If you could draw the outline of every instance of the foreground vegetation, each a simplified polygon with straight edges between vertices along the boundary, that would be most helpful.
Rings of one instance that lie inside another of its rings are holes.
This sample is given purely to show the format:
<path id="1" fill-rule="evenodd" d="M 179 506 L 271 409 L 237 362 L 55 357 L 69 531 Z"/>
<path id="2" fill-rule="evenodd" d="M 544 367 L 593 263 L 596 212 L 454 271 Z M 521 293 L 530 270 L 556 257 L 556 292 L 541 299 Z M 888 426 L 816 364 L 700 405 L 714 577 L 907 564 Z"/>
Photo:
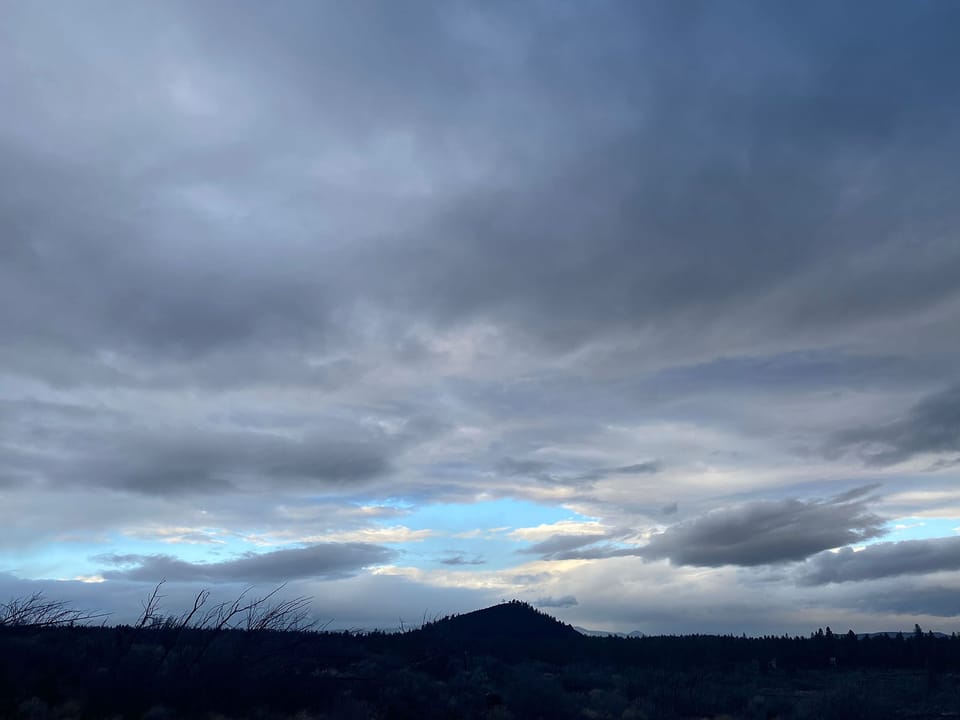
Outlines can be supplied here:
<path id="1" fill-rule="evenodd" d="M 473 613 L 440 619 L 404 633 L 327 633 L 309 622 L 306 598 L 274 602 L 275 594 L 208 607 L 209 595 L 199 594 L 193 608 L 175 617 L 159 613 L 159 591 L 146 600 L 140 621 L 130 626 L 90 626 L 97 616 L 70 610 L 67 606 L 35 596 L 0 607 L 0 716 L 8 718 L 141 718 L 152 720 L 171 718 L 299 718 L 475 718 L 492 719 L 712 718 L 960 718 L 960 639 L 916 631 L 907 636 L 857 638 L 852 632 L 839 637 L 826 628 L 806 637 L 685 636 L 630 638 L 587 637 L 523 603 L 506 603 Z"/>

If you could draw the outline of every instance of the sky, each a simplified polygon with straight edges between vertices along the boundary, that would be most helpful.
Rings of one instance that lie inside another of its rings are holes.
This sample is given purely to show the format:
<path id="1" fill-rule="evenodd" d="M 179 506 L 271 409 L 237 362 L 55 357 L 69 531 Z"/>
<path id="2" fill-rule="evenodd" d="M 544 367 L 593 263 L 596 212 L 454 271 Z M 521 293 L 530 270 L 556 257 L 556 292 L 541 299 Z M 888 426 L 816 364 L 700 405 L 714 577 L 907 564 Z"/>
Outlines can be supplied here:
<path id="1" fill-rule="evenodd" d="M 203 587 L 225 601 L 248 587 L 312 596 L 314 613 L 337 628 L 391 628 L 516 597 L 592 630 L 805 634 L 827 624 L 835 630 L 960 629 L 960 188 L 955 163 L 960 154 L 960 5 L 950 0 L 905 2 L 458 2 L 38 2 L 0 1 L 0 599 L 36 591 L 129 620 L 161 579 L 171 613 Z"/>

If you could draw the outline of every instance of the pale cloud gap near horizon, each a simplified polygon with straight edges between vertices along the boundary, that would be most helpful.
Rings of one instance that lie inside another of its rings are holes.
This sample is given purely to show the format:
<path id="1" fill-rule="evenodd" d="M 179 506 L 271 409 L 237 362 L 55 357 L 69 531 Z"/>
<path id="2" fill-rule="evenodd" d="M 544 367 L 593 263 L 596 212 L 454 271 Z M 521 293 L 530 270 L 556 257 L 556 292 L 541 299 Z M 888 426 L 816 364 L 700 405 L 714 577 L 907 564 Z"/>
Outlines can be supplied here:
<path id="1" fill-rule="evenodd" d="M 960 587 L 953 529 L 960 525 L 960 333 L 960 200 L 952 166 L 960 141 L 960 90 L 954 80 L 960 9 L 949 3 L 599 3 L 277 4 L 95 2 L 61 7 L 0 1 L 0 388 L 0 595 L 38 587 L 123 614 L 137 609 L 142 588 L 167 576 L 176 599 L 202 583 L 222 589 L 285 580 L 347 626 L 390 626 L 399 615 L 466 610 L 517 596 L 581 626 L 628 631 L 799 631 L 826 624 L 881 630 L 930 623 L 950 630 L 960 612 L 947 598 Z"/>

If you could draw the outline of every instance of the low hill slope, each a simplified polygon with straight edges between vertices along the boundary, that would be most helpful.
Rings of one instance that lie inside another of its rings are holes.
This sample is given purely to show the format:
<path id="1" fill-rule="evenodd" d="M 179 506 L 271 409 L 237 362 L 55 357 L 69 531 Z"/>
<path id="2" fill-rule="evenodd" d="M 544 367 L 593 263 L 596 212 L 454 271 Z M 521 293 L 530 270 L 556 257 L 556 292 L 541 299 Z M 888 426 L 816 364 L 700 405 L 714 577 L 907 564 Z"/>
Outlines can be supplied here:
<path id="1" fill-rule="evenodd" d="M 461 615 L 447 617 L 429 624 L 404 636 L 407 642 L 435 650 L 481 652 L 499 656 L 528 655 L 534 657 L 542 657 L 561 650 L 568 652 L 578 646 L 585 638 L 571 626 L 563 623 L 523 602 L 511 601 Z"/>
<path id="2" fill-rule="evenodd" d="M 427 625 L 422 631 L 466 638 L 510 637 L 516 639 L 550 639 L 565 640 L 581 636 L 574 628 L 523 602 L 511 601 L 461 615 L 451 616 Z"/>

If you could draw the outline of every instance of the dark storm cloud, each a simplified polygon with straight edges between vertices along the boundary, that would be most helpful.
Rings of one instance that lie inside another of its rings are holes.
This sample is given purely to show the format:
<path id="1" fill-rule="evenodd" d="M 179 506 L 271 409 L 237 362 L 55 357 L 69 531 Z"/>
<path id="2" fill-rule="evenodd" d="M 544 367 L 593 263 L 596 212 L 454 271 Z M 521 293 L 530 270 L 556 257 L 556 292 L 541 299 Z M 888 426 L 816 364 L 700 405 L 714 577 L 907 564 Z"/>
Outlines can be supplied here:
<path id="1" fill-rule="evenodd" d="M 10 55 L 2 65 L 11 70 L 2 83 L 13 111 L 0 122 L 0 151 L 7 160 L 5 185 L 17 188 L 0 203 L 4 232 L 0 324 L 6 337 L 19 340 L 8 362 L 14 369 L 66 382 L 69 370 L 31 365 L 35 357 L 67 351 L 75 364 L 92 366 L 80 381 L 117 381 L 93 370 L 106 364 L 98 352 L 105 349 L 132 356 L 140 373 L 170 358 L 189 360 L 221 348 L 256 352 L 267 343 L 279 349 L 316 344 L 332 332 L 329 297 L 336 279 L 319 271 L 330 267 L 321 248 L 297 243 L 295 226 L 307 218 L 274 212 L 304 190 L 293 174 L 283 182 L 265 165 L 285 152 L 283 134 L 298 135 L 276 118 L 248 116 L 268 87 L 262 79 L 241 75 L 225 55 L 208 52 L 219 33 L 172 5 L 139 14 L 114 5 L 103 19 L 92 7 L 80 13 L 35 13 L 23 5 L 8 16 L 2 45 Z M 72 108 L 70 125 L 60 121 L 65 108 Z"/>
<path id="2" fill-rule="evenodd" d="M 868 510 L 870 499 L 863 494 L 873 488 L 864 488 L 825 500 L 807 500 L 756 501 L 733 507 L 715 510 L 692 520 L 672 526 L 662 533 L 653 536 L 641 552 L 646 559 L 668 558 L 673 564 L 717 567 L 725 565 L 753 566 L 798 561 L 822 551 L 880 536 L 885 532 L 883 519 Z"/>
<path id="3" fill-rule="evenodd" d="M 212 424 L 209 418 L 173 423 L 143 422 L 137 413 L 115 411 L 101 407 L 25 401 L 0 403 L 0 425 L 5 440 L 0 441 L 0 458 L 7 473 L 26 478 L 48 489 L 108 488 L 156 496 L 220 493 L 232 490 L 254 492 L 356 485 L 389 474 L 398 456 L 444 430 L 444 425 L 433 418 L 415 415 L 396 417 L 389 432 L 372 423 L 359 422 L 346 412 L 339 417 L 321 417 L 315 414 L 229 413 L 230 425 Z"/>
<path id="4" fill-rule="evenodd" d="M 103 578 L 157 582 L 163 578 L 172 581 L 223 583 L 228 582 L 284 582 L 291 580 L 308 578 L 329 579 L 348 577 L 367 567 L 388 562 L 394 557 L 395 551 L 380 546 L 362 543 L 324 543 L 296 549 L 287 549 L 257 554 L 249 553 L 237 559 L 210 563 L 191 563 L 166 555 L 111 554 L 98 556 L 92 559 L 120 569 L 102 571 Z"/>
<path id="5" fill-rule="evenodd" d="M 960 385 L 956 385 L 938 393 L 927 396 L 910 409 L 906 416 L 890 422 L 843 431 L 833 437 L 828 451 L 834 453 L 854 448 L 868 465 L 883 466 L 899 463 L 922 453 L 954 453 L 960 451 Z"/>
<path id="6" fill-rule="evenodd" d="M 617 329 L 647 327 L 669 333 L 674 325 L 714 326 L 742 314 L 754 327 L 736 327 L 739 336 L 757 329 L 784 335 L 800 329 L 821 331 L 924 307 L 955 294 L 960 251 L 936 237 L 943 215 L 922 230 L 935 252 L 923 259 L 910 250 L 901 220 L 910 207 L 932 202 L 942 213 L 952 185 L 937 161 L 944 143 L 957 144 L 952 124 L 958 94 L 945 70 L 944 59 L 959 53 L 941 24 L 957 10 L 924 5 L 905 33 L 902 17 L 889 5 L 872 12 L 869 43 L 850 5 L 825 32 L 817 21 L 836 13 L 825 6 L 793 13 L 740 5 L 735 9 L 704 6 L 691 13 L 665 11 L 638 23 L 632 44 L 614 30 L 607 36 L 610 65 L 593 95 L 619 92 L 631 130 L 593 134 L 570 146 L 526 191 L 472 194 L 422 234 L 421 247 L 436 263 L 419 267 L 417 286 L 448 300 L 437 310 L 445 314 L 495 317 L 562 347 Z M 684 48 L 683 61 L 666 67 L 647 85 L 630 72 L 672 46 Z M 553 64 L 534 65 L 534 70 L 565 68 L 567 45 L 554 43 L 553 49 L 537 47 Z M 934 190 L 931 197 L 905 181 L 893 169 L 905 155 L 923 186 Z M 735 41 L 746 27 L 762 28 L 767 46 Z M 853 196 L 846 185 L 859 182 L 869 158 L 874 171 L 864 193 Z M 891 98 L 919 96 L 926 101 L 908 109 Z M 397 291 L 399 299 L 417 297 L 415 288 L 405 284 Z M 569 120 L 589 127 L 592 119 L 580 113 Z M 868 249 L 876 260 L 867 267 L 858 261 Z M 914 72 L 925 76 L 919 88 L 913 85 Z M 770 303 L 760 308 L 752 303 L 765 296 Z M 939 131 L 925 138 L 924 127 Z"/>
<path id="7" fill-rule="evenodd" d="M 3 85 L 11 110 L 0 124 L 0 146 L 9 175 L 0 217 L 5 228 L 0 323 L 6 337 L 19 340 L 7 363 L 15 370 L 62 382 L 116 382 L 125 372 L 108 373 L 100 349 L 132 356 L 138 377 L 169 361 L 193 364 L 210 353 L 225 351 L 245 354 L 241 363 L 222 362 L 227 376 L 260 366 L 250 355 L 326 347 L 352 319 L 353 295 L 362 265 L 335 249 L 344 235 L 366 235 L 370 218 L 398 219 L 403 205 L 389 193 L 340 187 L 338 162 L 355 163 L 356 151 L 375 149 L 381 134 L 416 137 L 465 83 L 458 64 L 444 59 L 462 45 L 424 8 L 422 13 L 316 8 L 306 3 L 279 14 L 264 8 L 205 7 L 176 3 L 144 13 L 109 4 L 81 12 L 37 13 L 22 5 L 8 16 L 2 44 L 8 54 Z M 71 351 L 71 368 L 35 362 L 57 351 Z M 273 374 L 302 373 L 296 363 L 280 364 Z M 367 39 L 369 52 L 356 53 L 355 34 Z M 71 124 L 61 121 L 70 108 Z"/>
<path id="8" fill-rule="evenodd" d="M 249 347 L 250 343 L 322 336 L 328 331 L 326 290 L 294 267 L 297 261 L 280 251 L 267 258 L 254 242 L 241 237 L 250 232 L 239 227 L 209 227 L 186 206 L 156 207 L 152 196 L 163 188 L 129 187 L 103 167 L 104 179 L 80 175 L 73 169 L 55 167 L 34 173 L 17 172 L 18 194 L 0 214 L 7 227 L 24 228 L 10 239 L 19 250 L 2 264 L 4 309 L 0 314 L 4 329 L 22 345 L 19 356 L 7 350 L 11 363 L 52 348 L 73 349 L 81 362 L 100 364 L 102 379 L 116 381 L 124 372 L 108 373 L 109 365 L 95 355 L 102 349 L 131 354 L 147 366 L 168 356 L 190 358 L 223 347 Z M 185 238 L 203 236 L 203 241 L 191 245 Z M 30 316 L 46 318 L 44 323 L 29 322 Z M 130 209 L 146 206 L 147 210 L 135 213 Z"/>
<path id="9" fill-rule="evenodd" d="M 92 458 L 88 471 L 93 482 L 108 487 L 150 494 L 163 494 L 183 492 L 213 492 L 229 488 L 236 490 L 247 488 L 260 490 L 299 484 L 303 485 L 348 483 L 367 480 L 387 472 L 392 454 L 388 438 L 338 440 L 318 435 L 297 440 L 264 433 L 235 432 L 161 435 L 149 435 L 130 443 L 111 456 Z"/>
<path id="10" fill-rule="evenodd" d="M 558 534 L 518 550 L 522 554 L 536 554 L 543 560 L 602 559 L 624 557 L 640 557 L 648 560 L 669 559 L 672 564 L 718 567 L 725 565 L 756 566 L 803 560 L 821 551 L 880 536 L 885 533 L 884 519 L 867 510 L 875 498 L 869 495 L 878 486 L 870 485 L 852 489 L 824 500 L 753 501 L 712 511 L 691 520 L 675 524 L 652 536 L 646 545 L 637 545 L 635 530 L 619 529 L 603 533 L 579 534 Z M 667 514 L 676 513 L 676 507 L 667 505 Z"/>
<path id="11" fill-rule="evenodd" d="M 802 584 L 813 585 L 868 580 L 905 575 L 960 570 L 960 537 L 945 537 L 941 538 L 910 540 L 872 544 L 855 552 L 850 548 L 845 548 L 835 553 L 827 552 L 819 554 L 809 559 L 799 580 Z"/>
<path id="12" fill-rule="evenodd" d="M 14 468 L 38 478 L 49 488 L 101 487 L 150 495 L 206 494 L 230 491 L 262 491 L 274 489 L 358 483 L 388 473 L 392 459 L 402 447 L 397 438 L 357 428 L 354 436 L 341 432 L 327 434 L 309 433 L 299 438 L 266 432 L 157 428 L 126 430 L 118 428 L 110 432 L 62 432 L 45 440 L 49 455 L 39 452 L 20 458 L 1 446 L 0 453 L 5 458 L 14 458 Z"/>
<path id="13" fill-rule="evenodd" d="M 892 613 L 910 615 L 926 615 L 955 618 L 960 615 L 960 588 L 940 585 L 926 587 L 897 587 L 885 588 L 881 591 L 864 593 L 856 598 L 851 604 L 858 608 L 869 612 Z"/>
<path id="14" fill-rule="evenodd" d="M 235 383 L 256 370 L 282 376 L 304 372 L 297 363 L 257 364 L 251 355 L 352 346 L 361 305 L 379 316 L 379 331 L 395 339 L 414 317 L 442 328 L 484 319 L 554 345 L 572 347 L 613 332 L 646 328 L 669 336 L 676 328 L 737 329 L 737 337 L 821 330 L 919 310 L 956 293 L 960 249 L 935 237 L 958 219 L 940 158 L 956 141 L 957 87 L 948 71 L 960 54 L 949 31 L 959 10 L 945 4 L 871 6 L 869 34 L 854 6 L 653 6 L 611 6 L 557 13 L 526 5 L 441 6 L 410 11 L 299 4 L 286 8 L 172 4 L 139 14 L 118 5 L 50 18 L 23 5 L 8 20 L 0 150 L 9 160 L 0 217 L 5 227 L 0 329 L 18 343 L 6 363 L 14 370 L 64 382 L 111 380 L 103 349 L 130 356 L 142 375 L 167 362 L 193 364 L 215 352 L 244 354 Z M 457 161 L 496 167 L 472 180 L 454 176 Z M 411 195 L 416 172 L 443 193 Z M 34 361 L 57 352 L 70 354 L 75 366 Z M 857 261 L 868 247 L 873 260 L 867 267 Z M 366 163 L 380 172 L 353 177 Z M 913 252 L 918 234 L 930 252 Z"/>
<path id="15" fill-rule="evenodd" d="M 833 350 L 779 353 L 716 359 L 710 362 L 674 365 L 660 370 L 633 369 L 644 353 L 628 347 L 613 347 L 592 358 L 590 371 L 573 375 L 550 372 L 487 383 L 464 377 L 448 383 L 451 390 L 469 397 L 472 404 L 499 418 L 551 419 L 551 431 L 565 438 L 590 433 L 595 417 L 620 418 L 627 422 L 642 419 L 719 423 L 730 422 L 731 414 L 728 398 L 733 395 L 763 402 L 772 397 L 831 391 L 883 392 L 926 387 L 940 383 L 940 378 L 954 374 L 955 360 L 951 354 L 941 353 L 904 356 L 863 354 L 859 356 Z M 559 469 L 546 463 L 535 468 L 546 473 Z M 790 421 L 790 415 L 779 414 L 783 421 Z M 513 433 L 524 439 L 524 429 Z M 530 462 L 544 462 L 541 457 Z"/>

